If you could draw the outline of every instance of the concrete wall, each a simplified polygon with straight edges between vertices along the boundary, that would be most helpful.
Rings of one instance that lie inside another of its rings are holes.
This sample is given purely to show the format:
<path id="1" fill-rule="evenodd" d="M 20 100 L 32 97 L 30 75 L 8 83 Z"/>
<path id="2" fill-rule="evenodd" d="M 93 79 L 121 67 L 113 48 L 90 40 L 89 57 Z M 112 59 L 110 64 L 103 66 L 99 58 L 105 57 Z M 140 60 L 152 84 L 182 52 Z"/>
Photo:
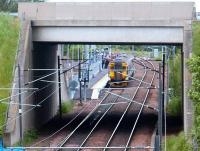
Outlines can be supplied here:
<path id="1" fill-rule="evenodd" d="M 19 88 L 18 81 L 19 81 L 17 64 L 18 65 L 20 65 L 21 70 L 20 79 L 21 87 L 26 87 L 25 83 L 31 80 L 31 75 L 24 71 L 24 69 L 28 69 L 31 65 L 31 61 L 32 55 L 31 56 L 32 44 L 32 33 L 30 21 L 24 21 L 21 27 L 21 30 L 19 43 L 17 55 L 16 66 L 14 73 L 13 86 L 13 88 Z M 12 145 L 17 142 L 19 141 L 20 135 L 20 130 L 19 111 L 18 113 L 19 106 L 17 105 L 9 105 L 8 108 L 6 123 L 3 136 L 4 135 L 3 140 L 4 138 L 4 143 L 8 146 Z M 34 118 L 33 110 L 30 109 L 33 107 L 23 106 L 22 107 L 22 132 L 33 127 L 34 127 L 34 120 L 29 120 Z M 32 96 L 28 96 L 33 92 L 31 91 L 27 91 L 29 92 L 24 93 L 21 95 L 22 99 L 22 103 L 29 104 L 33 104 L 32 100 Z M 19 91 L 15 89 L 16 90 L 12 90 L 11 95 L 17 95 L 16 97 L 12 97 L 11 101 L 18 103 L 19 101 L 18 95 Z M 32 87 L 31 85 L 28 87 Z M 25 111 L 29 110 L 29 112 Z"/>
<path id="2" fill-rule="evenodd" d="M 148 20 L 174 20 L 172 19 L 179 20 L 190 20 L 193 16 L 192 12 L 194 3 L 192 2 L 134 2 L 103 2 L 89 3 L 73 2 L 66 3 L 19 3 L 19 14 L 20 18 L 35 20 L 91 20 L 89 21 L 96 20 Z"/>
<path id="3" fill-rule="evenodd" d="M 48 121 L 53 117 L 54 117 L 57 111 L 58 107 L 57 101 L 58 85 L 56 82 L 47 82 L 39 80 L 35 82 L 34 81 L 33 87 L 36 88 L 42 89 L 41 91 L 37 92 L 34 96 L 33 104 L 39 104 L 42 106 L 35 109 L 35 118 L 36 126 L 39 127 Z M 48 43 L 33 43 L 33 47 L 32 54 L 33 54 L 32 59 L 33 68 L 36 69 L 53 69 L 57 68 L 57 46 L 56 44 Z M 41 80 L 52 81 L 57 81 L 57 71 L 55 70 L 48 70 L 46 71 L 32 71 L 33 79 L 33 80 L 37 80 L 40 77 L 50 74 L 53 74 Z"/>

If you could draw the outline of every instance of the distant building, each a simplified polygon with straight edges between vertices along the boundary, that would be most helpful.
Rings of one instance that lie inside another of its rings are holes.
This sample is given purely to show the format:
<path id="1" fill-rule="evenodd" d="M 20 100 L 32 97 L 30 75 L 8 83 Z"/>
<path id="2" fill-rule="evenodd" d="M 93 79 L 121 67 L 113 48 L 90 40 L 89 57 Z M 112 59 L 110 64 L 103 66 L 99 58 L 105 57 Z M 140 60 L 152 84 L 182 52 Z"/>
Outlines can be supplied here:
<path id="1" fill-rule="evenodd" d="M 18 13 L 17 12 L 13 12 L 8 14 L 11 16 L 18 17 Z"/>

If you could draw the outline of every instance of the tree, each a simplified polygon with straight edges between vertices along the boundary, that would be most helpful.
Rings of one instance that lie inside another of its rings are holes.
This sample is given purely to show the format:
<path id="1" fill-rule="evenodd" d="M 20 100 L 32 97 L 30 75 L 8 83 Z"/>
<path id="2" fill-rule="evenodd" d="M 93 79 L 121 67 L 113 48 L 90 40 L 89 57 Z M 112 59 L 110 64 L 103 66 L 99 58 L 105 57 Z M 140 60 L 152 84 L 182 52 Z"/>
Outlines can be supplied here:
<path id="1" fill-rule="evenodd" d="M 43 2 L 46 0 L 0 0 L 0 12 L 17 12 L 18 4 L 20 2 Z"/>
<path id="2" fill-rule="evenodd" d="M 0 12 L 17 12 L 17 2 L 12 0 L 0 0 Z"/>

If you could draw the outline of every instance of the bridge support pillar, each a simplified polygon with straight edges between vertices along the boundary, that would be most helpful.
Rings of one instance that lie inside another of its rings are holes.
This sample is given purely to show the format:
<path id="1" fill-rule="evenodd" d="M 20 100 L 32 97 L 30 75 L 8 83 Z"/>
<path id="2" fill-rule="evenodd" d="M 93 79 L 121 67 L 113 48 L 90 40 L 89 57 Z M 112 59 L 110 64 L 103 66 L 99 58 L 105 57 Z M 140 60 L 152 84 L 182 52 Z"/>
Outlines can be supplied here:
<path id="1" fill-rule="evenodd" d="M 192 52 L 192 31 L 191 26 L 189 26 L 184 29 L 184 36 L 183 51 L 183 55 L 184 59 L 183 64 L 183 82 L 184 86 L 183 88 L 184 112 L 184 131 L 186 135 L 190 135 L 192 127 L 193 121 L 192 105 L 192 101 L 189 99 L 188 94 L 188 90 L 190 89 L 192 81 L 191 78 L 192 77 L 188 70 L 186 62 L 190 57 Z"/>
<path id="2" fill-rule="evenodd" d="M 57 71 L 55 70 L 45 70 L 40 71 L 34 71 L 32 72 L 33 80 L 35 80 L 46 75 L 51 75 L 47 77 L 38 81 L 34 82 L 33 87 L 41 89 L 40 91 L 35 94 L 34 99 L 34 104 L 36 104 L 40 103 L 41 107 L 39 107 L 35 109 L 35 122 L 37 123 L 36 127 L 43 125 L 45 123 L 53 117 L 54 117 L 57 111 L 58 107 L 58 100 L 57 96 L 58 92 L 57 79 Z M 56 69 L 57 67 L 57 45 L 52 43 L 33 43 L 33 49 L 32 53 L 33 57 L 32 60 L 33 60 L 32 64 L 34 69 Z"/>

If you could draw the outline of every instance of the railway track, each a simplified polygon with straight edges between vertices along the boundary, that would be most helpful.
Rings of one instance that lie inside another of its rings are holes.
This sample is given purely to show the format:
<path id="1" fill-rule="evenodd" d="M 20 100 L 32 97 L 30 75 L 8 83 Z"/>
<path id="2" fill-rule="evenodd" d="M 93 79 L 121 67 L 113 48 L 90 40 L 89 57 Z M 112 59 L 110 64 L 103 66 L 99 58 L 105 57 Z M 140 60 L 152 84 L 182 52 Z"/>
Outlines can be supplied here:
<path id="1" fill-rule="evenodd" d="M 123 150 L 125 151 L 131 148 L 130 146 L 137 146 L 137 136 L 138 124 L 142 126 L 142 120 L 139 121 L 142 115 L 144 107 L 148 107 L 146 104 L 150 89 L 145 89 L 141 87 L 151 87 L 153 83 L 156 73 L 155 66 L 151 62 L 143 60 L 135 60 L 134 62 L 138 64 L 139 68 L 144 67 L 145 70 L 134 76 L 138 79 L 129 84 L 129 86 L 135 86 L 130 89 L 115 89 L 111 91 L 106 91 L 106 95 L 104 97 L 100 102 L 80 123 L 64 138 L 60 142 L 57 146 L 58 149 L 53 148 L 50 150 L 61 150 L 62 146 L 63 148 L 62 150 L 72 151 L 87 150 L 99 150 L 103 151 L 112 150 Z M 147 148 L 151 148 L 147 142 L 142 145 Z M 149 68 L 154 70 L 148 70 Z"/>
<path id="2" fill-rule="evenodd" d="M 119 98 L 118 96 L 115 96 L 108 93 L 96 108 L 72 131 L 58 146 L 59 147 L 66 146 L 70 146 L 70 144 L 73 144 L 83 146 L 88 139 L 92 134 L 98 125 L 111 109 L 114 105 L 111 103 L 115 103 Z M 117 90 L 113 91 L 116 92 L 120 95 L 122 94 L 124 90 Z M 100 104 L 104 104 L 104 105 L 102 105 Z M 107 105 L 105 105 L 105 104 L 109 104 Z M 72 150 L 74 150 L 73 148 Z"/>

